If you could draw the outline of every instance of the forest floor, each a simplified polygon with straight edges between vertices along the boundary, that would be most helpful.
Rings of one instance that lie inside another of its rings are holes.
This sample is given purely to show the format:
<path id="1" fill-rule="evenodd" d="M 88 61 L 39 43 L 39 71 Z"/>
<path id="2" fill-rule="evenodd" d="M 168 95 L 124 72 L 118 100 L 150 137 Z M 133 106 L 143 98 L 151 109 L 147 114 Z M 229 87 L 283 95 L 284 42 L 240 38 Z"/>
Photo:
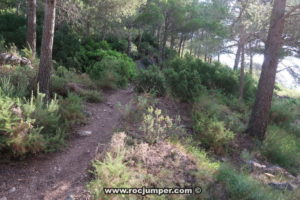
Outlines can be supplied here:
<path id="1" fill-rule="evenodd" d="M 48 200 L 81 199 L 89 199 L 88 194 L 85 189 L 90 178 L 89 171 L 91 164 L 91 160 L 93 160 L 98 152 L 102 151 L 105 145 L 110 142 L 114 130 L 118 125 L 120 120 L 121 114 L 116 105 L 120 103 L 123 105 L 127 104 L 133 97 L 133 88 L 106 93 L 104 103 L 93 104 L 87 103 L 85 109 L 90 115 L 85 126 L 79 126 L 74 128 L 74 132 L 66 148 L 59 152 L 38 155 L 34 157 L 19 161 L 6 161 L 0 160 L 0 199 L 15 200 Z M 80 136 L 77 134 L 84 131 L 92 131 L 92 134 L 88 136 Z"/>

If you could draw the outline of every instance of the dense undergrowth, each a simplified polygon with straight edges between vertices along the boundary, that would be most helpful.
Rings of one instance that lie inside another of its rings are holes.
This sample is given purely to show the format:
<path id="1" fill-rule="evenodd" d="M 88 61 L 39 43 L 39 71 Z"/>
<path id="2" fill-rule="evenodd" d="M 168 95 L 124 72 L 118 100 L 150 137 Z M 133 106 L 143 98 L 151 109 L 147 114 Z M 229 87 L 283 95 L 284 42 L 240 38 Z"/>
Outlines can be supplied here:
<path id="1" fill-rule="evenodd" d="M 270 164 L 275 164 L 285 168 L 294 175 L 300 174 L 300 139 L 299 118 L 300 104 L 299 99 L 274 97 L 270 118 L 270 124 L 265 141 L 261 143 L 252 142 L 253 148 L 246 150 L 238 145 L 239 139 L 244 137 L 256 88 L 256 82 L 247 73 L 245 81 L 244 99 L 238 99 L 239 74 L 228 67 L 216 62 L 210 64 L 189 56 L 181 58 L 167 48 L 166 59 L 160 66 L 157 61 L 159 56 L 156 41 L 147 35 L 142 38 L 136 52 L 130 57 L 124 54 L 127 42 L 113 38 L 103 41 L 93 38 L 77 41 L 77 36 L 66 28 L 56 35 L 59 39 L 69 34 L 70 36 L 64 45 L 58 38 L 54 58 L 58 59 L 51 76 L 50 89 L 50 99 L 45 99 L 45 95 L 40 93 L 36 84 L 37 60 L 33 60 L 33 68 L 7 65 L 0 67 L 0 151 L 18 157 L 45 151 L 55 151 L 63 147 L 73 125 L 83 123 L 86 117 L 83 111 L 83 102 L 100 102 L 104 100 L 100 90 L 125 88 L 132 82 L 137 92 L 143 94 L 120 110 L 123 116 L 122 133 L 115 134 L 108 149 L 94 164 L 94 180 L 87 186 L 95 199 L 112 199 L 104 194 L 103 189 L 107 187 L 190 187 L 201 186 L 203 190 L 202 196 L 146 196 L 145 199 L 254 199 L 299 199 L 299 189 L 293 192 L 275 190 L 256 179 L 249 173 L 239 157 L 244 152 L 249 152 L 248 159 L 255 159 Z M 187 105 L 191 125 L 186 127 L 180 116 L 168 116 L 163 109 L 159 108 L 157 102 L 165 98 L 179 105 L 183 103 Z M 140 196 L 121 196 L 115 199 L 142 199 Z M 133 59 L 139 59 L 143 65 L 139 70 Z M 222 160 L 236 161 L 235 165 L 223 164 Z M 30 51 L 24 50 L 22 55 L 30 58 Z M 2 45 L 4 50 L 19 53 L 16 49 L 12 50 Z"/>
<path id="2" fill-rule="evenodd" d="M 83 108 L 83 101 L 95 103 L 103 101 L 103 97 L 100 90 L 109 88 L 114 89 L 127 86 L 129 82 L 135 77 L 136 69 L 134 62 L 124 54 L 111 50 L 106 51 L 101 49 L 92 55 L 96 61 L 86 70 L 88 73 L 78 73 L 72 68 L 68 70 L 64 67 L 60 66 L 55 66 L 50 81 L 50 97 L 48 100 L 44 94 L 40 93 L 36 81 L 36 77 L 38 69 L 38 60 L 32 60 L 32 67 L 26 66 L 22 66 L 4 65 L 0 67 L 0 99 L 1 103 L 0 116 L 0 152 L 6 152 L 15 157 L 21 157 L 30 154 L 34 154 L 43 151 L 56 151 L 65 145 L 65 140 L 74 124 L 84 123 L 86 118 Z M 5 51 L 9 52 L 17 56 L 21 55 L 32 59 L 30 50 L 25 49 L 21 52 L 13 45 L 8 46 L 4 46 Z M 93 50 L 83 53 L 89 56 Z M 93 60 L 89 58 L 91 63 Z"/>

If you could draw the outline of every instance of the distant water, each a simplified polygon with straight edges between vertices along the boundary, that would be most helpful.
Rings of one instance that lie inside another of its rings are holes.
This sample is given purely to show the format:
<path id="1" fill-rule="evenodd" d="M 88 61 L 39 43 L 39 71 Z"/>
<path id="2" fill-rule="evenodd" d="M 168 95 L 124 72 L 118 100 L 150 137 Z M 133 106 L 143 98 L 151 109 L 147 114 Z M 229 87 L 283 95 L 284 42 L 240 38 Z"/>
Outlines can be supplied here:
<path id="1" fill-rule="evenodd" d="M 300 74 L 300 59 L 295 57 L 290 56 L 280 61 L 278 68 L 278 71 L 282 69 L 285 69 L 277 74 L 276 79 L 276 81 L 285 87 L 290 89 L 294 89 L 298 91 L 300 91 L 300 84 L 295 81 L 295 80 L 290 73 L 285 68 L 289 66 L 298 66 L 293 68 L 296 71 Z M 233 67 L 234 63 L 235 55 L 233 54 L 222 54 L 220 57 L 220 62 L 227 65 L 231 67 Z M 260 69 L 264 59 L 264 55 L 255 55 L 253 58 L 254 67 Z M 249 58 L 245 57 L 246 67 L 250 66 L 249 65 Z"/>

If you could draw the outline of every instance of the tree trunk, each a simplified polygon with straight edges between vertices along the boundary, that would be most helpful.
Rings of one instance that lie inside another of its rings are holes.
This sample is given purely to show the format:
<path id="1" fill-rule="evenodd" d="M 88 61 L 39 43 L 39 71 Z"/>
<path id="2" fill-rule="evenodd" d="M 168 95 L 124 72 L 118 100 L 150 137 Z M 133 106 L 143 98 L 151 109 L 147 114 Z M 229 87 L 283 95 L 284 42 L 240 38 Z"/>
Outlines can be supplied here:
<path id="1" fill-rule="evenodd" d="M 264 62 L 262 66 L 262 70 L 256 95 L 256 99 L 253 108 L 248 127 L 247 131 L 251 136 L 255 136 L 261 140 L 264 140 L 269 118 L 269 113 L 271 106 L 272 99 L 275 82 L 279 53 L 283 43 L 283 38 L 282 38 L 284 27 L 284 17 L 286 4 L 286 0 L 275 0 L 273 6 L 268 36 L 265 47 L 264 58 Z"/>
<path id="2" fill-rule="evenodd" d="M 175 40 L 175 36 L 173 33 L 171 36 L 170 48 L 173 49 L 174 49 Z"/>
<path id="3" fill-rule="evenodd" d="M 130 56 L 131 55 L 132 45 L 132 39 L 131 28 L 129 28 L 128 36 L 127 40 L 128 42 L 127 51 L 127 55 Z"/>
<path id="4" fill-rule="evenodd" d="M 182 47 L 181 52 L 182 50 L 181 55 L 181 57 L 185 56 L 182 54 L 184 54 L 185 42 L 185 37 L 183 40 Z"/>
<path id="5" fill-rule="evenodd" d="M 33 55 L 33 59 L 35 57 L 36 51 L 36 0 L 27 0 L 27 42 L 32 51 Z"/>
<path id="6" fill-rule="evenodd" d="M 241 51 L 241 64 L 240 73 L 239 88 L 239 100 L 242 100 L 244 96 L 244 89 L 245 73 L 245 51 L 244 46 L 242 46 Z"/>
<path id="7" fill-rule="evenodd" d="M 241 46 L 240 42 L 241 41 L 239 41 L 237 50 L 234 64 L 234 68 L 232 69 L 237 70 L 238 68 L 238 66 L 240 62 L 240 57 L 242 44 Z"/>
<path id="8" fill-rule="evenodd" d="M 45 12 L 43 30 L 41 49 L 41 53 L 39 69 L 38 76 L 37 78 L 40 90 L 40 92 L 45 93 L 49 98 L 49 86 L 50 76 L 52 65 L 52 58 L 53 42 L 54 38 L 55 16 L 55 12 L 56 0 L 45 0 Z"/>
<path id="9" fill-rule="evenodd" d="M 180 57 L 182 47 L 183 39 L 183 34 L 181 34 L 179 46 L 178 54 Z"/>
<path id="10" fill-rule="evenodd" d="M 218 62 L 220 62 L 220 53 L 218 53 L 217 58 Z"/>
<path id="11" fill-rule="evenodd" d="M 249 70 L 250 75 L 254 74 L 253 73 L 253 58 L 252 45 L 250 41 L 249 46 L 249 55 L 250 59 Z"/>
<path id="12" fill-rule="evenodd" d="M 142 43 L 143 31 L 142 33 L 141 29 L 139 29 L 139 33 L 138 44 L 137 48 L 140 49 L 141 41 Z"/>
<path id="13" fill-rule="evenodd" d="M 193 45 L 193 39 L 194 33 L 192 33 L 192 35 L 190 43 L 190 55 L 192 55 L 193 48 L 192 43 Z"/>

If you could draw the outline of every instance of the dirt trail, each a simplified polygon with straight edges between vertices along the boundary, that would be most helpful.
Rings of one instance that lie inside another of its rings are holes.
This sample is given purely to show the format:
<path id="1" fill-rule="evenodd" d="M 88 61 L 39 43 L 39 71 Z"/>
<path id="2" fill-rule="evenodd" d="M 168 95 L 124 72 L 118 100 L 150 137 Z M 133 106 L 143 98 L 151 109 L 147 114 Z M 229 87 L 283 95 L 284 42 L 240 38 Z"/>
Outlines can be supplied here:
<path id="1" fill-rule="evenodd" d="M 67 148 L 60 152 L 40 155 L 36 157 L 23 161 L 7 162 L 0 161 L 0 199 L 7 196 L 7 200 L 65 200 L 70 195 L 79 196 L 79 199 L 86 199 L 82 193 L 84 190 L 88 180 L 88 170 L 91 160 L 94 158 L 97 148 L 101 149 L 106 144 L 110 141 L 114 129 L 118 124 L 120 117 L 120 113 L 116 105 L 119 101 L 123 105 L 127 104 L 132 99 L 133 93 L 131 88 L 126 90 L 120 90 L 111 94 L 107 94 L 105 103 L 95 104 L 87 104 L 86 109 L 91 115 L 88 120 L 88 124 L 75 130 L 76 131 L 93 131 L 92 135 L 85 137 L 76 136 L 69 141 Z"/>

